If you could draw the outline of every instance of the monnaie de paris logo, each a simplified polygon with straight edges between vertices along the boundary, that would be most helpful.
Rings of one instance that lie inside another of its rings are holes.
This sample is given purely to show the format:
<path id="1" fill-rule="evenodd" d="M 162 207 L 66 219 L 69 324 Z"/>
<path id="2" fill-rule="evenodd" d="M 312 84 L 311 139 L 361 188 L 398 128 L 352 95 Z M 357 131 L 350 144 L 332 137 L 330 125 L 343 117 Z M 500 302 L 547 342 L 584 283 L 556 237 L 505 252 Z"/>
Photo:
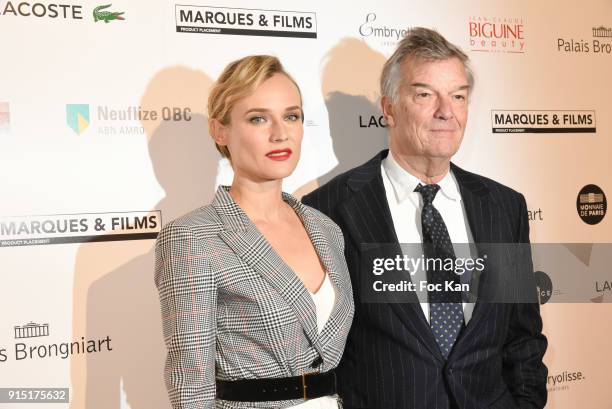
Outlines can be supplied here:
<path id="1" fill-rule="evenodd" d="M 603 219 L 607 210 L 607 202 L 606 197 L 602 189 L 598 185 L 590 184 L 583 187 L 579 192 L 576 203 L 578 214 L 583 221 L 588 224 L 593 225 L 600 223 Z"/>

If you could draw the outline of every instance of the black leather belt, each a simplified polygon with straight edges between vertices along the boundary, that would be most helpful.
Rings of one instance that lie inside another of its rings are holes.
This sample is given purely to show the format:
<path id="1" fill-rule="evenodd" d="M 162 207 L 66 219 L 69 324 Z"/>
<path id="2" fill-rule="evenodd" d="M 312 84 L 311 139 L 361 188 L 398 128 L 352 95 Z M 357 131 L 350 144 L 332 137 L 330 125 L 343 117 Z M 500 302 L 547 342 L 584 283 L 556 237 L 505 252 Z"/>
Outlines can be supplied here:
<path id="1" fill-rule="evenodd" d="M 216 380 L 216 398 L 230 401 L 251 402 L 276 401 L 298 399 L 311 399 L 335 394 L 337 390 L 336 377 L 335 372 L 333 370 L 323 373 L 314 373 L 291 377 L 281 378 L 249 379 L 230 381 Z"/>

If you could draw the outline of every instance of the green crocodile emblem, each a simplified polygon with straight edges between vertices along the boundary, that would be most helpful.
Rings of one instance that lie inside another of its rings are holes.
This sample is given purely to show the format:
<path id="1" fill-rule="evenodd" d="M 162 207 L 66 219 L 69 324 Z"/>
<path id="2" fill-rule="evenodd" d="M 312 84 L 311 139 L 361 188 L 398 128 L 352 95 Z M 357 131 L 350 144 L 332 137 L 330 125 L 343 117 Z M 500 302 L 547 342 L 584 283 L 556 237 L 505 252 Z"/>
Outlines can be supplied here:
<path id="1" fill-rule="evenodd" d="M 106 4 L 108 5 L 103 5 L 96 7 L 93 11 L 94 22 L 103 21 L 106 23 L 113 20 L 126 20 L 122 16 L 125 12 L 119 12 L 103 11 L 113 5 L 111 4 Z"/>

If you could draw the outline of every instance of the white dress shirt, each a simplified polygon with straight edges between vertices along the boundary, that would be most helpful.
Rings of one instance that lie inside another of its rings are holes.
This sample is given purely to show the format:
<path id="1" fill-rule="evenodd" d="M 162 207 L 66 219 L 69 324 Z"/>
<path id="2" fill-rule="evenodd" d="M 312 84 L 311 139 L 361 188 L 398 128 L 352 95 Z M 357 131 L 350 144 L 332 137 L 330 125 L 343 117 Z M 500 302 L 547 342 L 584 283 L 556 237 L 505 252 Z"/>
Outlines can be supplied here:
<path id="1" fill-rule="evenodd" d="M 420 184 L 426 184 L 400 166 L 389 150 L 388 156 L 381 162 L 381 173 L 388 203 L 399 243 L 422 243 L 422 236 L 421 213 L 423 205 L 421 194 L 413 190 Z M 456 257 L 472 257 L 467 246 L 456 246 L 457 243 L 472 243 L 473 240 L 457 182 L 450 170 L 438 184 L 441 188 L 434 199 L 433 204 L 443 218 L 454 247 Z M 426 291 L 416 291 L 425 317 L 429 323 L 429 308 Z M 463 302 L 464 317 L 466 325 L 471 318 L 475 304 Z M 412 283 L 418 283 L 426 280 L 426 272 L 421 270 L 416 272 L 412 277 Z"/>

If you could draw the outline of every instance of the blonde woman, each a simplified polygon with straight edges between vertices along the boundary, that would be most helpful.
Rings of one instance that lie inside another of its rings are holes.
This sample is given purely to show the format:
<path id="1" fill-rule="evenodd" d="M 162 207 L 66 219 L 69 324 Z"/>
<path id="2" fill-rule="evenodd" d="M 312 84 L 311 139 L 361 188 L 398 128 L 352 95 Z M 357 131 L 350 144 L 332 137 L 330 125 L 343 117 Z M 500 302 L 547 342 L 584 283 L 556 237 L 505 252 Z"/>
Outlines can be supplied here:
<path id="1" fill-rule="evenodd" d="M 231 161 L 234 173 L 232 185 L 219 187 L 212 202 L 170 223 L 162 229 L 156 244 L 155 280 L 160 296 L 165 341 L 168 349 L 165 378 L 173 408 L 335 408 L 339 407 L 334 370 L 341 358 L 354 311 L 351 285 L 345 261 L 343 236 L 338 226 L 323 214 L 303 204 L 282 190 L 282 180 L 294 171 L 299 160 L 303 128 L 303 115 L 300 89 L 274 56 L 250 56 L 228 64 L 211 91 L 208 103 L 210 132 L 220 153 Z"/>

